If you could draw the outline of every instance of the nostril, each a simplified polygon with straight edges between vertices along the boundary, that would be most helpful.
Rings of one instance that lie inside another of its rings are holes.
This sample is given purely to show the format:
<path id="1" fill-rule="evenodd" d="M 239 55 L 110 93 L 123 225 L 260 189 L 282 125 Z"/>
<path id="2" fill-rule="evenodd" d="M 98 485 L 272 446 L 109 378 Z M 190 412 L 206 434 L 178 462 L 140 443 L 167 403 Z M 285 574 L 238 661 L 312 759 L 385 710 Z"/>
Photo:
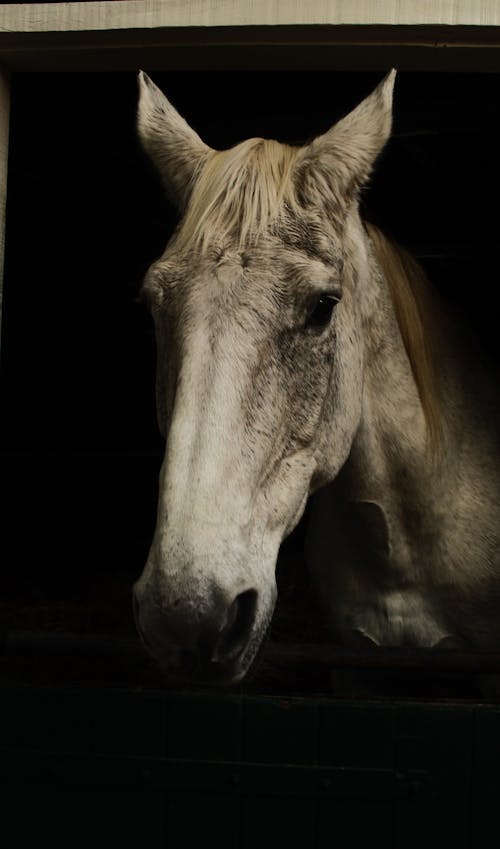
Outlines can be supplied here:
<path id="1" fill-rule="evenodd" d="M 229 608 L 227 613 L 225 625 L 219 634 L 212 655 L 212 660 L 216 662 L 224 662 L 230 660 L 240 652 L 247 642 L 254 623 L 257 607 L 257 592 L 253 590 L 247 590 L 237 596 Z"/>

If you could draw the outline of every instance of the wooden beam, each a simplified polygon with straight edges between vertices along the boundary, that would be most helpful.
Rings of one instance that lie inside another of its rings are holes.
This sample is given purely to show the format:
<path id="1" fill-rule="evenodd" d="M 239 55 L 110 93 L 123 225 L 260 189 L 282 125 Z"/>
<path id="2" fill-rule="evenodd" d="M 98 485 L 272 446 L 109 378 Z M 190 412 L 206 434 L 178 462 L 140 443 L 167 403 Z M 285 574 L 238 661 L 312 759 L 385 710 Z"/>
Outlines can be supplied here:
<path id="1" fill-rule="evenodd" d="M 300 4 L 293 0 L 216 0 L 210 3 L 201 0 L 110 0 L 106 2 L 32 3 L 0 4 L 0 30 L 6 33 L 91 31 L 185 27 L 232 27 L 310 25 L 397 25 L 500 26 L 500 5 L 497 0 L 469 0 L 463 3 L 452 0 L 354 0 L 311 0 Z"/>
<path id="2" fill-rule="evenodd" d="M 115 0 L 111 2 L 0 4 L 0 63 L 13 70 L 42 70 L 55 71 L 94 70 L 126 71 L 144 67 L 151 70 L 214 69 L 309 70 L 383 70 L 395 64 L 400 70 L 500 71 L 500 3 L 496 0 L 470 0 L 466 3 L 449 0 L 315 0 L 304 4 L 291 0 L 218 0 L 209 4 L 204 0 Z"/>
<path id="3" fill-rule="evenodd" d="M 2 308 L 3 280 L 4 254 L 5 244 L 5 224 L 7 189 L 8 159 L 9 135 L 10 97 L 10 82 L 8 72 L 0 68 L 0 326 L 1 328 Z"/>
<path id="4" fill-rule="evenodd" d="M 394 66 L 400 70 L 500 72 L 500 27 L 390 26 L 319 26 L 299 25 L 260 27 L 194 27 L 141 30 L 115 30 L 17 33 L 0 31 L 0 63 L 14 71 L 134 71 L 142 67 L 149 70 L 315 70 L 382 71 Z"/>

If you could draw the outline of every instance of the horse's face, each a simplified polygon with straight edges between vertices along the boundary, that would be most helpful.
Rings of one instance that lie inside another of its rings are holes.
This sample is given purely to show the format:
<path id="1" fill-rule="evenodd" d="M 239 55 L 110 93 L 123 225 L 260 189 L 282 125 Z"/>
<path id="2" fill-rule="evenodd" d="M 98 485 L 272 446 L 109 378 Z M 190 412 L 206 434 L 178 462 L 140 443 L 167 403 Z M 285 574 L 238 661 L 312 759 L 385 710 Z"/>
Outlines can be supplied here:
<path id="1" fill-rule="evenodd" d="M 389 130 L 378 127 L 378 146 L 348 179 L 342 174 L 330 198 L 324 196 L 325 184 L 313 176 L 319 153 L 310 148 L 279 153 L 276 143 L 249 142 L 234 150 L 229 168 L 226 156 L 209 151 L 152 84 L 143 77 L 140 116 L 141 137 L 161 169 L 170 190 L 185 213 L 184 222 L 161 259 L 149 271 L 143 288 L 155 322 L 158 354 L 157 387 L 159 424 L 168 441 L 161 473 L 157 525 L 148 561 L 134 592 L 138 628 L 147 646 L 163 665 L 190 669 L 196 675 L 234 682 L 245 674 L 256 654 L 271 617 L 276 597 L 275 566 L 280 543 L 300 519 L 311 489 L 335 477 L 346 458 L 360 418 L 363 374 L 362 312 L 357 299 L 366 261 L 354 195 Z M 279 208 L 268 182 L 277 172 L 287 175 Z M 253 209 L 254 227 L 238 209 L 235 220 L 235 197 Z M 266 154 L 274 163 L 261 185 Z M 380 88 L 371 98 L 384 104 Z M 212 185 L 203 186 L 206 173 L 212 174 Z M 380 112 L 387 124 L 387 104 Z"/>
<path id="2" fill-rule="evenodd" d="M 274 569 L 280 542 L 299 520 L 313 481 L 325 471 L 325 435 L 336 427 L 336 463 L 344 460 L 359 413 L 361 369 L 358 329 L 350 311 L 342 318 L 342 280 L 341 268 L 305 257 L 270 238 L 246 255 L 231 246 L 217 255 L 212 252 L 204 259 L 169 252 L 149 272 L 145 290 L 155 321 L 158 352 L 158 408 L 160 424 L 168 440 L 161 478 L 157 527 L 146 570 L 137 587 L 140 627 L 154 652 L 163 658 L 173 647 L 207 655 L 210 672 L 234 677 L 246 671 L 269 621 L 275 601 Z M 350 387 L 344 377 L 351 374 Z"/>

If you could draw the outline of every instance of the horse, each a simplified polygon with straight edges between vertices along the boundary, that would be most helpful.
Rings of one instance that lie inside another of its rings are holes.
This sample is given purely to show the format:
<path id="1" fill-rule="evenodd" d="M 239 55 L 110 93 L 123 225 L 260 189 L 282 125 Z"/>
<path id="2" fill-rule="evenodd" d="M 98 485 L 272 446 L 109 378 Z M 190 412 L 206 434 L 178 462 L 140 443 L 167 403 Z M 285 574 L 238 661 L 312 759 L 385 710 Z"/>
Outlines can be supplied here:
<path id="1" fill-rule="evenodd" d="M 309 507 L 305 558 L 326 621 L 342 645 L 490 648 L 499 644 L 500 544 L 498 390 L 494 374 L 485 367 L 465 326 L 456 321 L 427 280 L 416 260 L 360 215 L 360 195 L 391 133 L 395 69 L 366 98 L 327 131 L 301 147 L 254 137 L 223 151 L 209 147 L 144 72 L 139 72 L 138 136 L 179 213 L 179 223 L 161 256 L 149 267 L 141 291 L 153 317 L 157 346 L 157 413 L 166 446 L 160 473 L 157 522 L 147 562 L 133 589 L 134 620 L 145 647 L 164 668 L 217 684 L 236 684 L 251 670 L 271 621 L 277 595 L 275 570 L 279 548 Z"/>

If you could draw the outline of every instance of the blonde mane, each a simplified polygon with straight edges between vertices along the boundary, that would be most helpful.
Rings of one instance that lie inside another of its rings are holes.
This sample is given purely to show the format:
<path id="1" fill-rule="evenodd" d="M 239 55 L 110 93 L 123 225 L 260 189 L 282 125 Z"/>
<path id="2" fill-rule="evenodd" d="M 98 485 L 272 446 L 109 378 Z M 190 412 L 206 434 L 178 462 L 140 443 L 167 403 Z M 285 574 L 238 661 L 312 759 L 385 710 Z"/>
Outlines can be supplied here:
<path id="1" fill-rule="evenodd" d="M 428 280 L 421 266 L 407 251 L 384 236 L 379 229 L 372 224 L 364 222 L 374 248 L 377 260 L 388 284 L 399 328 L 415 381 L 428 429 L 430 450 L 435 457 L 439 456 L 443 443 L 444 435 L 442 405 L 436 368 L 437 352 L 439 337 L 436 324 L 436 310 Z"/>
<path id="2" fill-rule="evenodd" d="M 270 224 L 278 218 L 285 204 L 295 207 L 296 203 L 294 194 L 292 176 L 293 168 L 299 149 L 271 140 L 254 138 L 245 141 L 233 148 L 222 151 L 211 151 L 194 184 L 186 213 L 176 237 L 176 247 L 181 250 L 189 247 L 204 250 L 212 240 L 222 245 L 231 236 L 237 236 L 240 248 L 251 243 L 268 229 Z"/>

